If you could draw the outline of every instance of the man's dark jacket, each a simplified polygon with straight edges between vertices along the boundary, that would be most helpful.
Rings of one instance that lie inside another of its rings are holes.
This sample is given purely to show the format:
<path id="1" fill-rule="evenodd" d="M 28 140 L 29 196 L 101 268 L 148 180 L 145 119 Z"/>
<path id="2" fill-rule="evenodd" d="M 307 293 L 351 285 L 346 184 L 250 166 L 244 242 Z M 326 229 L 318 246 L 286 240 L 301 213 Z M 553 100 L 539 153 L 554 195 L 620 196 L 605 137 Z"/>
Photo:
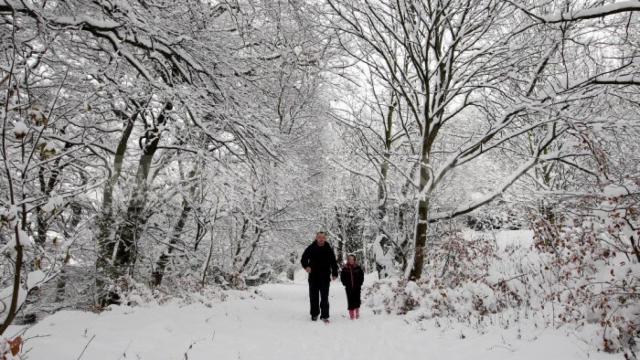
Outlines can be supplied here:
<path id="1" fill-rule="evenodd" d="M 301 261 L 303 268 L 311 267 L 309 275 L 309 281 L 330 281 L 330 276 L 338 277 L 338 268 L 334 252 L 330 245 L 326 241 L 323 246 L 319 246 L 315 240 L 311 245 L 309 245 L 303 253 Z"/>

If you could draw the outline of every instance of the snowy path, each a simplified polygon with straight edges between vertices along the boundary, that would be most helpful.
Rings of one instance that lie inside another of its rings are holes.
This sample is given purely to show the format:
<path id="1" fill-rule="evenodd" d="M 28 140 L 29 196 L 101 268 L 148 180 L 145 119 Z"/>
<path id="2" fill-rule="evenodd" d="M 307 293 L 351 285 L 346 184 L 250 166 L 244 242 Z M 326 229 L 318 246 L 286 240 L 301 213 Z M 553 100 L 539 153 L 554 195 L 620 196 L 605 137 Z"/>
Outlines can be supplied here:
<path id="1" fill-rule="evenodd" d="M 386 316 L 375 316 L 365 309 L 361 320 L 351 321 L 345 317 L 346 307 L 342 286 L 335 282 L 331 286 L 331 306 L 332 322 L 329 326 L 319 322 L 311 322 L 307 314 L 307 291 L 305 283 L 268 285 L 259 288 L 266 298 L 225 301 L 210 308 L 200 305 L 179 306 L 175 305 L 130 308 L 124 307 L 100 314 L 66 311 L 57 313 L 43 320 L 27 332 L 26 337 L 41 336 L 28 341 L 29 360 L 75 360 L 89 342 L 82 359 L 95 360 L 140 359 L 148 360 L 179 359 L 257 359 L 264 360 L 301 359 L 305 360 L 326 359 L 372 360 L 379 359 L 584 359 L 611 359 L 615 357 L 600 353 L 585 353 L 589 346 L 559 332 L 540 330 L 535 341 L 516 340 L 513 332 L 499 330 L 486 335 L 468 334 L 465 339 L 460 339 L 460 330 L 443 331 L 436 328 L 421 331 L 405 322 L 402 317 Z"/>

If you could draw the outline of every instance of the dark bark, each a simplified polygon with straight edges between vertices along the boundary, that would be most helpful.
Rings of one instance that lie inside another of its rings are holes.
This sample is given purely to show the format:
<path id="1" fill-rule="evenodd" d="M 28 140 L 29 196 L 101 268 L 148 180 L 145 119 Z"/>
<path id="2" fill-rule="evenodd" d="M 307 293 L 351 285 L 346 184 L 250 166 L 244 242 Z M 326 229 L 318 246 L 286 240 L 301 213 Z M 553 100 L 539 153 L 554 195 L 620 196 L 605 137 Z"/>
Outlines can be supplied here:
<path id="1" fill-rule="evenodd" d="M 419 279 L 422 275 L 425 255 L 425 251 L 427 239 L 429 204 L 429 192 L 427 188 L 430 178 L 430 159 L 431 149 L 437 135 L 438 127 L 434 126 L 433 132 L 428 131 L 432 118 L 431 121 L 426 121 L 420 158 L 419 175 L 419 190 L 417 204 L 417 217 L 414 236 L 414 259 L 413 266 L 409 275 L 409 279 L 414 281 Z"/>
<path id="2" fill-rule="evenodd" d="M 251 260 L 264 232 L 262 226 L 258 223 L 251 225 L 246 217 L 245 217 L 241 238 L 236 253 L 234 261 L 236 265 L 235 269 L 238 274 L 242 274 Z M 253 226 L 253 239 L 250 246 L 249 252 L 243 259 L 241 256 L 243 240 L 247 238 L 249 226 Z M 258 210 L 257 211 L 258 216 L 260 216 L 265 212 L 267 203 L 267 198 L 263 196 Z M 259 218 L 255 220 L 258 222 L 262 219 Z"/>
<path id="3" fill-rule="evenodd" d="M 175 245 L 179 242 L 180 236 L 183 230 L 190 211 L 192 209 L 187 200 L 183 199 L 181 212 L 177 222 L 173 229 L 169 242 L 168 248 L 160 256 L 156 263 L 156 267 L 152 274 L 152 282 L 155 287 L 161 285 L 164 274 Z"/>
<path id="4" fill-rule="evenodd" d="M 97 239 L 98 251 L 98 257 L 96 261 L 96 268 L 97 272 L 96 283 L 96 287 L 99 299 L 104 297 L 103 291 L 105 287 L 105 279 L 112 277 L 111 270 L 111 259 L 114 248 L 114 242 L 112 229 L 114 221 L 113 210 L 113 192 L 120 176 L 127 147 L 135 122 L 138 116 L 137 112 L 131 116 L 127 116 L 119 112 L 117 113 L 126 123 L 118 144 L 114 158 L 113 170 L 109 179 L 105 184 L 103 189 L 101 214 L 97 221 L 98 229 Z"/>
<path id="5" fill-rule="evenodd" d="M 21 281 L 21 272 L 23 261 L 23 248 L 21 244 L 20 246 L 19 229 L 17 223 L 14 227 L 14 234 L 17 240 L 15 248 L 16 252 L 16 257 L 14 269 L 12 296 L 6 318 L 0 327 L 0 335 L 2 335 L 12 323 L 15 318 L 18 308 L 18 303 Z"/>
<path id="6" fill-rule="evenodd" d="M 240 258 L 239 257 L 242 251 L 243 247 L 242 247 L 249 225 L 249 219 L 245 217 L 244 216 L 241 230 L 240 235 L 238 238 L 238 241 L 236 245 L 236 249 L 234 255 L 234 263 L 238 262 Z"/>
<path id="7" fill-rule="evenodd" d="M 344 226 L 342 219 L 341 213 L 338 207 L 334 207 L 337 226 L 338 228 L 338 241 L 336 249 L 337 253 L 336 257 L 339 264 L 343 264 L 343 255 L 345 246 L 346 238 Z"/>
<path id="8" fill-rule="evenodd" d="M 168 247 L 165 252 L 162 253 L 156 263 L 155 269 L 152 274 L 152 283 L 155 287 L 161 285 L 165 272 L 167 266 L 172 253 L 176 245 L 179 241 L 183 230 L 186 224 L 189 215 L 192 210 L 192 206 L 190 204 L 190 199 L 183 197 L 180 215 L 172 231 L 172 234 L 169 241 Z M 192 198 L 195 191 L 195 183 L 189 188 L 189 197 Z M 197 169 L 195 168 L 189 173 L 188 178 L 191 179 L 195 176 Z"/>
<path id="9" fill-rule="evenodd" d="M 380 221 L 379 225 L 381 234 L 383 231 L 383 225 L 382 220 L 386 214 L 387 192 L 386 188 L 390 163 L 391 148 L 393 141 L 392 137 L 393 133 L 393 117 L 395 110 L 395 104 L 393 104 L 388 107 L 385 122 L 384 147 L 383 158 L 380 167 L 380 178 L 378 184 L 378 199 L 379 203 L 378 208 L 378 217 Z M 392 97 L 392 104 L 393 102 L 393 95 Z"/>
<path id="10" fill-rule="evenodd" d="M 61 157 L 53 161 L 51 174 L 47 180 L 45 177 L 45 165 L 40 165 L 38 173 L 38 177 L 41 193 L 47 198 L 49 198 L 59 180 L 63 168 L 60 165 Z M 41 206 L 37 206 L 36 209 L 37 235 L 35 241 L 39 246 L 44 246 L 46 239 L 46 235 L 49 228 L 50 215 L 43 211 Z M 70 143 L 66 143 L 63 151 L 65 151 L 72 146 Z"/>
<path id="11" fill-rule="evenodd" d="M 450 76 L 452 63 L 446 61 L 447 52 L 454 53 L 456 47 L 455 42 L 447 51 L 443 50 L 446 30 L 442 28 L 442 17 L 446 17 L 446 12 L 439 12 L 436 17 L 434 29 L 432 33 L 433 39 L 433 57 L 438 63 L 437 72 L 433 75 L 435 82 L 434 86 L 427 82 L 423 83 L 426 89 L 425 96 L 424 115 L 425 121 L 423 130 L 422 147 L 420 153 L 419 181 L 417 211 L 417 218 L 414 236 L 414 262 L 408 278 L 414 281 L 421 278 L 423 271 L 428 231 L 428 220 L 431 191 L 436 183 L 429 184 L 431 177 L 430 170 L 432 149 L 443 123 L 445 103 L 448 99 L 447 93 L 450 88 L 451 77 Z"/>
<path id="12" fill-rule="evenodd" d="M 161 135 L 158 125 L 164 124 L 167 111 L 172 110 L 172 104 L 168 101 L 164 106 L 162 111 L 155 120 L 153 128 L 147 129 L 144 135 L 140 140 L 142 152 L 138 165 L 138 169 L 136 174 L 134 188 L 129 201 L 123 220 L 117 231 L 113 250 L 112 279 L 116 279 L 126 275 L 131 275 L 137 258 L 137 243 L 143 232 L 143 229 L 150 215 L 145 212 L 149 187 L 148 180 L 151 165 L 155 154 L 157 150 Z"/>
<path id="13" fill-rule="evenodd" d="M 423 269 L 427 239 L 429 206 L 429 189 L 426 188 L 429 184 L 430 176 L 430 159 L 431 149 L 439 128 L 434 126 L 434 132 L 430 133 L 425 130 L 424 135 L 423 143 L 421 151 L 419 173 L 419 190 L 417 204 L 417 215 L 414 237 L 414 260 L 413 265 L 408 278 L 413 281 L 420 279 Z M 425 125 L 425 129 L 429 128 L 429 120 Z"/>
<path id="14" fill-rule="evenodd" d="M 638 262 L 640 262 L 640 247 L 639 247 L 637 242 L 635 241 L 633 236 L 630 236 L 629 238 L 630 244 L 634 254 L 635 255 Z"/>
<path id="15" fill-rule="evenodd" d="M 264 230 L 256 226 L 255 231 L 255 236 L 254 240 L 251 245 L 251 248 L 249 253 L 245 258 L 243 262 L 241 267 L 238 272 L 242 274 L 251 260 L 256 249 L 264 232 Z"/>
<path id="16" fill-rule="evenodd" d="M 67 248 L 64 260 L 59 273 L 57 277 L 56 292 L 56 302 L 61 302 L 65 299 L 66 291 L 67 275 L 66 270 L 66 266 L 70 260 L 69 248 Z M 81 222 L 82 208 L 80 204 L 76 202 L 72 202 L 70 206 L 72 213 L 72 215 L 69 228 L 65 228 L 65 232 L 64 233 L 66 238 L 70 237 L 68 229 L 75 230 L 80 223 Z M 87 180 L 86 177 L 82 176 L 85 185 Z"/>
<path id="17" fill-rule="evenodd" d="M 114 162 L 114 173 L 105 189 L 108 198 L 103 206 L 103 215 L 100 225 L 101 236 L 99 245 L 100 253 L 96 263 L 98 271 L 97 283 L 98 301 L 103 306 L 119 302 L 119 297 L 114 293 L 105 291 L 106 285 L 105 280 L 114 281 L 126 275 L 131 275 L 137 256 L 137 242 L 150 215 L 144 211 L 147 203 L 149 173 L 153 158 L 157 150 L 161 135 L 158 126 L 164 123 L 166 116 L 165 112 L 172 109 L 172 103 L 166 102 L 162 111 L 155 120 L 152 128 L 147 129 L 139 141 L 142 152 L 138 165 L 133 188 L 123 219 L 115 234 L 115 240 L 110 238 L 113 215 L 112 193 L 121 169 L 127 143 L 124 139 L 129 137 L 130 133 L 125 134 L 133 124 L 134 117 L 129 121 L 119 144 L 117 152 L 119 156 Z"/>
<path id="18" fill-rule="evenodd" d="M 148 218 L 144 213 L 144 209 L 147 202 L 148 190 L 148 185 L 147 180 L 152 161 L 157 149 L 160 138 L 160 133 L 156 130 L 151 131 L 153 132 L 148 133 L 141 157 L 139 162 L 134 189 L 129 201 L 122 223 L 116 233 L 116 238 L 113 261 L 113 264 L 116 277 L 123 276 L 130 273 L 131 269 L 135 262 L 137 254 L 136 246 Z"/>
<path id="19" fill-rule="evenodd" d="M 390 163 L 391 147 L 393 142 L 392 138 L 393 130 L 393 117 L 395 110 L 394 97 L 392 93 L 391 101 L 393 103 L 388 107 L 384 125 L 385 125 L 383 158 L 380 167 L 380 175 L 378 183 L 378 205 L 377 210 L 378 232 L 378 236 L 383 236 L 379 244 L 383 250 L 389 251 L 392 246 L 392 241 L 385 229 L 385 223 L 384 219 L 387 215 L 387 185 Z M 380 277 L 384 277 L 390 271 L 385 271 L 382 265 L 376 261 L 376 269 Z M 395 248 L 391 251 L 397 252 Z"/>
<path id="20" fill-rule="evenodd" d="M 427 198 L 418 200 L 418 210 L 415 237 L 414 262 L 409 277 L 410 280 L 414 281 L 420 279 L 423 271 L 423 267 L 424 263 L 428 228 L 428 213 L 429 203 Z"/>
<path id="21" fill-rule="evenodd" d="M 194 244 L 194 251 L 198 250 L 199 245 L 206 234 L 206 229 L 204 225 L 201 220 L 197 218 L 196 221 L 196 232 Z"/>

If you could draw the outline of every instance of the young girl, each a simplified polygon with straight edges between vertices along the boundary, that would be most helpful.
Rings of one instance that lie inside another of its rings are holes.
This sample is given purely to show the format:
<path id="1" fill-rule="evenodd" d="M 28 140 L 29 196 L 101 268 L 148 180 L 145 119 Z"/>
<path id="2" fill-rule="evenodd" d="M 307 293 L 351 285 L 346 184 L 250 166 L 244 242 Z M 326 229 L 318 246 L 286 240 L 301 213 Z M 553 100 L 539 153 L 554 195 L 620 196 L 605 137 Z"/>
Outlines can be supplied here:
<path id="1" fill-rule="evenodd" d="M 359 309 L 361 302 L 360 297 L 361 289 L 364 279 L 364 273 L 361 267 L 357 263 L 355 255 L 349 254 L 347 258 L 347 262 L 341 272 L 341 281 L 345 288 L 347 297 L 349 314 L 351 320 L 358 319 L 359 317 Z"/>

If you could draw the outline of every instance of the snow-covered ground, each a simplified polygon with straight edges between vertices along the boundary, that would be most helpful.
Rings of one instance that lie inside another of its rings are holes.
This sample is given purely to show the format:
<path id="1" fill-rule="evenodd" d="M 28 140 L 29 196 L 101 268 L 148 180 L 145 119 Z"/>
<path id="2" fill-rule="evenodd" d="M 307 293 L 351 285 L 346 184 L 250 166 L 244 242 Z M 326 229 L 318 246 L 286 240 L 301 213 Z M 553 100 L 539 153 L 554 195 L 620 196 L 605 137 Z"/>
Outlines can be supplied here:
<path id="1" fill-rule="evenodd" d="M 335 281 L 331 288 L 331 305 L 332 323 L 311 322 L 307 313 L 307 288 L 303 278 L 297 277 L 296 283 L 264 285 L 252 293 L 235 293 L 230 300 L 207 307 L 203 305 L 173 305 L 129 307 L 117 307 L 101 314 L 73 311 L 61 311 L 41 321 L 26 332 L 28 359 L 64 360 L 77 359 L 86 347 L 81 359 L 96 360 L 139 359 L 149 360 L 178 359 L 258 359 L 262 360 L 305 359 L 367 359 L 520 359 L 613 359 L 619 357 L 596 352 L 594 348 L 561 330 L 537 329 L 535 333 L 524 334 L 519 340 L 515 330 L 496 327 L 483 335 L 465 330 L 465 338 L 461 339 L 462 328 L 418 326 L 407 322 L 402 316 L 376 315 L 363 308 L 361 320 L 351 321 L 346 316 L 346 303 L 342 287 Z"/>

